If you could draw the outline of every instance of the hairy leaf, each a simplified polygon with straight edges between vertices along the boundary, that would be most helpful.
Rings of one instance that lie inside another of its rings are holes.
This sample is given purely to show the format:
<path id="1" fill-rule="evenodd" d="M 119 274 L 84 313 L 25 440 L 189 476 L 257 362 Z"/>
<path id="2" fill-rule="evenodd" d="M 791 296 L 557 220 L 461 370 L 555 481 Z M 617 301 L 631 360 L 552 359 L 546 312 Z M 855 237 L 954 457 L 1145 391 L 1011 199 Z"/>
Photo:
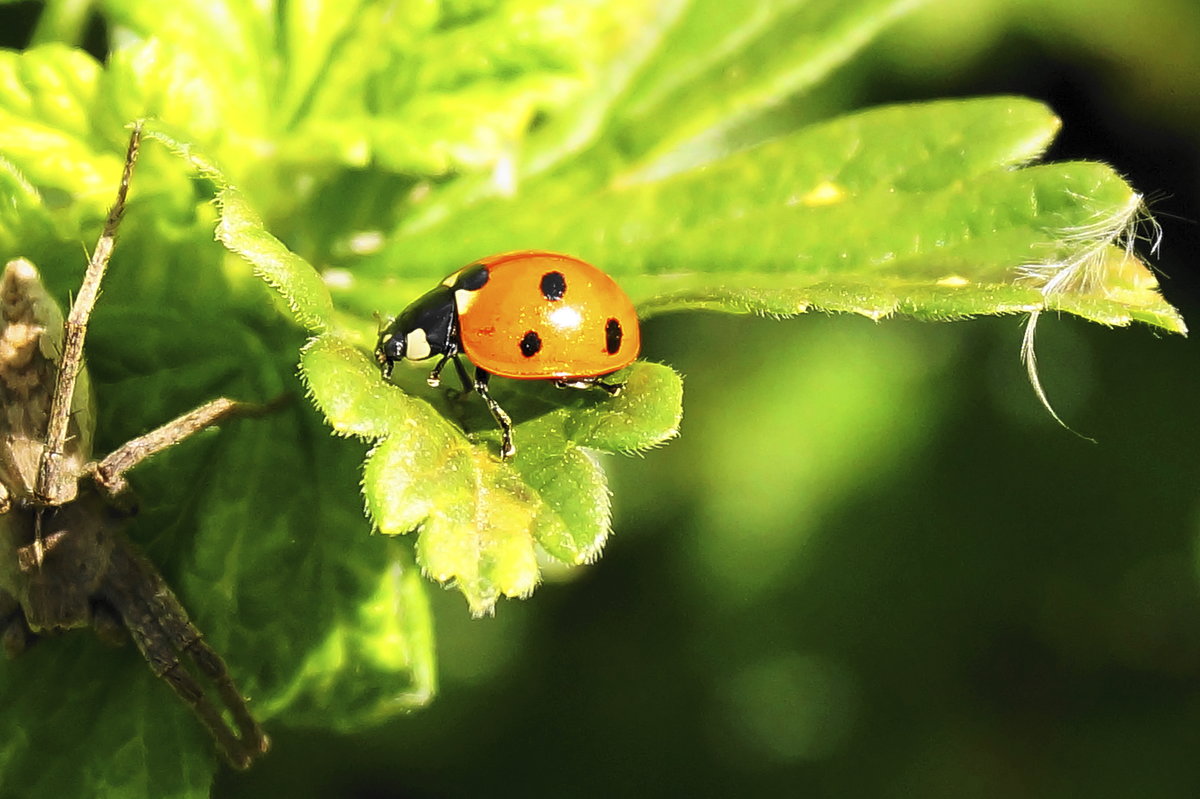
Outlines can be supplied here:
<path id="1" fill-rule="evenodd" d="M 1108 269 L 1098 254 L 1135 231 L 1141 198 L 1112 168 L 1091 162 L 1023 166 L 1046 148 L 1060 123 L 1041 103 L 1017 98 L 988 98 L 879 108 L 830 121 L 728 156 L 704 168 L 649 180 L 618 180 L 566 202 L 564 186 L 536 186 L 512 199 L 484 202 L 438 225 L 404 237 L 359 270 L 356 285 L 345 294 L 387 292 L 398 262 L 410 274 L 435 276 L 484 252 L 536 246 L 581 254 L 620 276 L 645 313 L 689 308 L 779 314 L 816 310 L 857 312 L 877 318 L 898 312 L 930 320 L 1044 309 L 1066 311 L 1109 324 L 1137 319 L 1182 333 L 1183 321 L 1160 297 L 1152 273 L 1134 257 Z M 1051 283 L 1052 276 L 1073 268 L 1085 277 Z"/>
<path id="2" fill-rule="evenodd" d="M 538 581 L 537 548 L 568 564 L 584 563 L 596 557 L 609 531 L 608 495 L 604 473 L 582 447 L 628 451 L 652 445 L 674 434 L 679 422 L 681 395 L 679 378 L 668 367 L 638 363 L 628 369 L 625 392 L 617 398 L 576 397 L 574 405 L 550 410 L 544 395 L 506 403 L 516 422 L 517 455 L 510 463 L 497 459 L 497 438 L 488 419 L 474 442 L 426 401 L 380 380 L 378 367 L 352 345 L 326 335 L 306 346 L 302 366 L 315 400 L 337 432 L 379 440 L 365 463 L 363 484 L 369 510 L 381 533 L 402 534 L 418 528 L 417 561 L 430 576 L 461 589 L 474 614 L 490 613 L 498 597 L 530 594 Z M 479 414 L 472 415 L 469 430 L 479 426 Z"/>

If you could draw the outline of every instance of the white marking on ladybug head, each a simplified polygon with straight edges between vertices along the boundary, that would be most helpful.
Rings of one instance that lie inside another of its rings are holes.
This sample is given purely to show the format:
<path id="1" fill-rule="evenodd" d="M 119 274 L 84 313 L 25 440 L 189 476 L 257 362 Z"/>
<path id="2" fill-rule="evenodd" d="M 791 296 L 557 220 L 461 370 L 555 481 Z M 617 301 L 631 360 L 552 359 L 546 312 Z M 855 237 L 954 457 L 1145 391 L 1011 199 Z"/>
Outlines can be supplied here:
<path id="1" fill-rule="evenodd" d="M 425 331 L 420 328 L 415 328 L 407 333 L 405 339 L 405 358 L 412 360 L 422 360 L 431 356 L 431 348 L 428 342 Z"/>
<path id="2" fill-rule="evenodd" d="M 464 289 L 459 289 L 454 292 L 454 297 L 458 314 L 465 314 L 477 296 L 478 292 Z"/>

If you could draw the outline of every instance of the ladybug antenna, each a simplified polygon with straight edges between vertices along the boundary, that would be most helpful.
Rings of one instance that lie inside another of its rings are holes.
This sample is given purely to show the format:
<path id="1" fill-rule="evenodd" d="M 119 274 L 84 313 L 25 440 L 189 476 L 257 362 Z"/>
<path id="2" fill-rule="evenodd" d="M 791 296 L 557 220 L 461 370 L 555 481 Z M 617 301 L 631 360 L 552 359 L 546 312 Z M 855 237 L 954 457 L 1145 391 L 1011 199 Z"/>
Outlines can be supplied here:
<path id="1" fill-rule="evenodd" d="M 392 320 L 384 318 L 378 311 L 374 311 L 372 315 L 377 323 L 377 335 L 381 335 Z"/>

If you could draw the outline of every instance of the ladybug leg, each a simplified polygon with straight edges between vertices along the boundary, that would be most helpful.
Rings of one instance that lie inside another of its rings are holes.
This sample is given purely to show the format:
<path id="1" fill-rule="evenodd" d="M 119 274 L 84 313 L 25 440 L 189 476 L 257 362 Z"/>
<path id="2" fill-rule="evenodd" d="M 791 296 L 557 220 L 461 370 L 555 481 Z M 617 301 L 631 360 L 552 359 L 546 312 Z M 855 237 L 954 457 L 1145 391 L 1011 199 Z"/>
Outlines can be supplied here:
<path id="1" fill-rule="evenodd" d="M 457 353 L 444 355 L 427 378 L 428 385 L 435 388 L 441 385 L 440 374 L 447 361 L 452 361 L 462 386 L 462 394 L 469 394 L 474 388 L 474 384 L 458 357 Z M 448 392 L 454 394 L 453 389 L 447 389 Z"/>
<path id="2" fill-rule="evenodd" d="M 472 391 L 474 384 L 468 375 L 466 370 L 456 354 L 453 357 L 453 362 L 462 385 L 464 394 Z"/>
<path id="3" fill-rule="evenodd" d="M 609 383 L 598 379 L 594 379 L 592 385 L 601 389 L 611 396 L 616 396 L 620 394 L 625 387 L 625 383 Z"/>
<path id="4" fill-rule="evenodd" d="M 587 378 L 563 379 L 555 380 L 555 386 L 560 389 L 565 388 L 582 389 L 599 388 L 603 390 L 611 396 L 616 396 L 620 394 L 626 384 L 622 383 L 612 383 L 604 382 L 597 377 Z"/>
<path id="5" fill-rule="evenodd" d="M 446 353 L 438 362 L 427 378 L 427 384 L 434 388 L 439 387 L 441 382 L 440 373 L 447 362 L 452 357 L 452 353 Z"/>
<path id="6" fill-rule="evenodd" d="M 475 375 L 474 387 L 486 404 L 493 417 L 502 430 L 501 458 L 506 459 L 515 454 L 515 448 L 512 441 L 512 422 L 510 417 L 490 395 L 488 388 L 489 373 L 477 367 Z"/>

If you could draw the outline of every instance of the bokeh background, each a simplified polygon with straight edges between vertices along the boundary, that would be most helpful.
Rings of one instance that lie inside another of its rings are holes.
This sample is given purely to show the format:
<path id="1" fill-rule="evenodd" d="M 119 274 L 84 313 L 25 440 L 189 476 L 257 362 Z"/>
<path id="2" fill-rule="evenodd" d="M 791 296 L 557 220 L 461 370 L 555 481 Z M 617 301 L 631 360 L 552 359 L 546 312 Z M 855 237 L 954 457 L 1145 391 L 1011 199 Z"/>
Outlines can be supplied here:
<path id="1" fill-rule="evenodd" d="M 1057 426 L 1035 399 L 1018 358 L 1022 319 L 1011 317 L 942 325 L 810 315 L 786 322 L 691 313 L 655 319 L 645 326 L 646 357 L 672 364 L 687 377 L 682 438 L 641 458 L 611 459 L 617 529 L 601 562 L 542 588 L 531 601 L 502 603 L 495 618 L 471 621 L 458 594 L 436 591 L 441 695 L 423 712 L 353 737 L 274 729 L 275 751 L 248 774 L 221 773 L 216 797 L 353 797 L 767 795 L 909 797 L 1200 796 L 1200 427 L 1196 424 L 1200 372 L 1195 343 L 1142 329 L 1108 330 L 1069 318 L 1042 320 L 1038 342 L 1044 382 L 1060 414 L 1094 444 Z M 1159 260 L 1164 293 L 1195 326 L 1200 317 L 1200 7 L 1192 0 L 938 0 L 887 34 L 813 96 L 781 108 L 781 116 L 813 119 L 877 103 L 1014 92 L 1047 101 L 1064 119 L 1064 131 L 1048 158 L 1108 160 L 1147 196 L 1166 233 Z M 6 44 L 21 43 L 21 30 L 3 31 Z"/>

